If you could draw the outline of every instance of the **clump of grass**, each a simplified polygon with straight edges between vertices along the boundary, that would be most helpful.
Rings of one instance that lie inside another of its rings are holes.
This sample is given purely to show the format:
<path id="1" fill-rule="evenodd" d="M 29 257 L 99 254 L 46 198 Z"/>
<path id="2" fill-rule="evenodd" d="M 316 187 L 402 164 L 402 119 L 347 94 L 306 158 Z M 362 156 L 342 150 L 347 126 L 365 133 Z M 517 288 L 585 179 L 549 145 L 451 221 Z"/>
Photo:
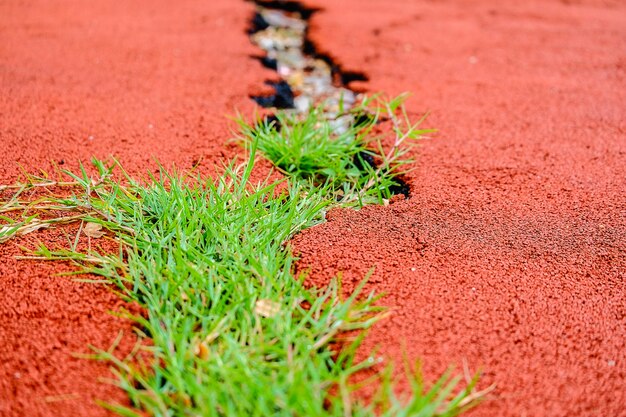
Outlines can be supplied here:
<path id="1" fill-rule="evenodd" d="M 148 351 L 150 359 L 144 362 L 140 355 L 119 360 L 111 351 L 100 351 L 97 357 L 113 362 L 119 385 L 129 394 L 134 409 L 112 404 L 104 405 L 124 416 L 154 415 L 159 416 L 402 416 L 454 416 L 474 406 L 482 394 L 473 392 L 476 377 L 463 389 L 456 388 L 461 380 L 447 373 L 429 389 L 424 388 L 418 373 L 406 372 L 412 384 L 411 396 L 397 397 L 390 370 L 376 375 L 380 388 L 376 401 L 368 405 L 355 400 L 352 375 L 379 362 L 374 356 L 359 364 L 354 358 L 364 334 L 349 339 L 345 334 L 364 331 L 384 316 L 375 294 L 361 294 L 362 286 L 346 299 L 342 298 L 339 282 L 334 281 L 324 289 L 304 287 L 302 276 L 293 276 L 294 258 L 287 242 L 296 232 L 324 221 L 324 211 L 336 203 L 337 189 L 350 189 L 352 201 L 363 201 L 361 187 L 386 175 L 377 166 L 367 171 L 366 180 L 343 186 L 350 178 L 330 174 L 315 164 L 301 165 L 295 170 L 283 169 L 289 176 L 286 190 L 277 191 L 282 182 L 250 183 L 257 145 L 267 150 L 268 141 L 257 135 L 249 141 L 249 159 L 242 164 L 231 163 L 216 180 L 164 171 L 140 183 L 125 173 L 117 163 L 93 162 L 99 174 L 93 180 L 84 169 L 80 174 L 67 173 L 72 181 L 53 184 L 42 178 L 30 177 L 0 209 L 25 211 L 23 220 L 4 219 L 6 225 L 0 225 L 0 239 L 5 240 L 27 231 L 39 219 L 30 209 L 47 212 L 60 208 L 73 214 L 73 220 L 87 224 L 93 238 L 102 237 L 100 230 L 113 235 L 120 244 L 119 253 L 78 252 L 75 245 L 59 251 L 40 245 L 34 255 L 43 259 L 71 260 L 79 265 L 82 272 L 92 273 L 115 285 L 124 298 L 142 305 L 147 315 L 132 317 L 152 345 L 137 348 Z M 26 190 L 47 184 L 69 186 L 69 197 L 49 195 L 30 203 L 22 198 Z M 346 167 L 354 152 L 339 152 L 340 167 Z M 124 175 L 116 179 L 115 169 Z"/>
<path id="2" fill-rule="evenodd" d="M 403 106 L 408 95 L 404 94 L 390 100 L 376 96 L 364 98 L 359 105 L 347 112 L 341 112 L 333 119 L 328 119 L 323 108 L 316 108 L 302 117 L 292 113 L 280 112 L 272 122 L 264 121 L 254 126 L 239 117 L 240 139 L 246 144 L 256 142 L 261 153 L 286 175 L 299 181 L 309 183 L 313 187 L 327 187 L 331 197 L 344 206 L 362 206 L 368 204 L 380 204 L 391 198 L 398 185 L 398 178 L 407 172 L 413 160 L 406 157 L 419 139 L 433 130 L 418 128 L 423 119 L 415 123 L 411 122 Z M 372 129 L 382 119 L 392 121 L 394 140 L 388 150 L 384 149 L 382 138 L 372 134 Z M 348 118 L 354 121 L 349 128 L 338 130 L 334 121 L 341 118 Z"/>

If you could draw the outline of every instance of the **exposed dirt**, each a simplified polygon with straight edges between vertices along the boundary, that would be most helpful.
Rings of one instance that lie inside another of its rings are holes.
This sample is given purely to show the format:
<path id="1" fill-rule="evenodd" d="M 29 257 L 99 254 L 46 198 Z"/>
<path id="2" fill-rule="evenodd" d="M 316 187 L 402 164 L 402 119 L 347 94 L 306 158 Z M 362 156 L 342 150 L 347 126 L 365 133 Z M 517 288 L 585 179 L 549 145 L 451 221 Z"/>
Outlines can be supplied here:
<path id="1" fill-rule="evenodd" d="M 306 3 L 327 9 L 312 16 L 310 35 L 321 53 L 328 53 L 348 71 L 363 71 L 371 81 L 353 87 L 392 93 L 408 90 L 416 94 L 409 107 L 415 115 L 430 109 L 429 125 L 441 129 L 436 138 L 423 144 L 418 170 L 411 174 L 412 198 L 387 207 L 330 213 L 328 223 L 299 235 L 294 244 L 318 284 L 341 270 L 349 287 L 373 265 L 378 268 L 369 287 L 388 292 L 385 303 L 396 308 L 394 315 L 370 334 L 366 348 L 381 344 L 383 354 L 399 359 L 404 345 L 410 357 L 423 357 L 427 377 L 438 374 L 451 362 L 485 369 L 485 385 L 495 381 L 499 386 L 493 398 L 473 413 L 478 416 L 618 416 L 626 407 L 626 345 L 626 107 L 626 8 L 620 2 L 530 2 L 329 0 Z M 216 162 L 239 151 L 225 141 L 231 136 L 226 118 L 236 108 L 249 115 L 254 110 L 248 95 L 262 94 L 262 81 L 274 75 L 248 56 L 256 53 L 245 33 L 252 6 L 236 0 L 186 1 L 174 7 L 166 1 L 2 2 L 0 15 L 0 184 L 15 180 L 18 162 L 30 169 L 50 169 L 53 161 L 75 169 L 78 161 L 115 154 L 133 173 L 155 168 L 154 158 L 186 168 L 201 160 L 200 167 L 209 171 Z M 68 266 L 14 260 L 15 245 L 0 245 L 0 312 L 3 322 L 0 332 L 0 414 L 9 416 L 108 415 L 93 403 L 94 397 L 124 401 L 124 394 L 96 380 L 110 374 L 105 364 L 73 358 L 71 352 L 86 352 L 88 343 L 107 348 L 121 329 L 130 333 L 130 324 L 106 314 L 122 304 L 107 289 L 54 276 Z M 62 243 L 62 232 L 46 232 L 15 243 L 26 244 L 36 239 Z"/>
<path id="2" fill-rule="evenodd" d="M 415 114 L 431 110 L 428 125 L 440 128 L 436 138 L 423 143 L 417 171 L 411 173 L 412 199 L 383 208 L 333 212 L 328 223 L 297 236 L 295 247 L 302 254 L 301 268 L 311 267 L 313 280 L 321 284 L 341 270 L 350 287 L 373 266 L 377 268 L 370 287 L 388 294 L 383 302 L 396 308 L 391 319 L 372 330 L 363 352 L 382 345 L 382 353 L 398 360 L 404 347 L 410 357 L 422 357 L 427 376 L 433 378 L 451 362 L 485 370 L 485 384 L 498 383 L 496 394 L 472 414 L 478 416 L 609 416 L 626 415 L 626 238 L 626 8 L 622 2 L 500 2 L 478 1 L 453 2 L 309 1 L 307 5 L 326 8 L 312 17 L 310 39 L 349 69 L 365 71 L 369 78 L 368 89 L 393 93 L 408 90 L 415 94 L 410 107 Z"/>

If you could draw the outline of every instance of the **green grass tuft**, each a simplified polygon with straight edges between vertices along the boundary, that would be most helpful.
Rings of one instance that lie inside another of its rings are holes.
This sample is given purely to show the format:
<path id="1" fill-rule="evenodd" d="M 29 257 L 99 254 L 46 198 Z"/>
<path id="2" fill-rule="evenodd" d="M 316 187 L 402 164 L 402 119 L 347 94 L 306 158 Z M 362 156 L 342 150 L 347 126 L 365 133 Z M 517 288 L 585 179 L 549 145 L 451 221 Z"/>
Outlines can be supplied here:
<path id="1" fill-rule="evenodd" d="M 346 332 L 363 331 L 381 319 L 384 309 L 376 305 L 377 295 L 361 293 L 363 286 L 344 300 L 337 280 L 322 289 L 304 287 L 303 277 L 293 276 L 294 258 L 287 242 L 296 232 L 323 222 L 325 210 L 337 204 L 355 204 L 385 197 L 404 151 L 400 146 L 381 157 L 380 165 L 356 173 L 353 158 L 361 152 L 371 152 L 370 142 L 359 136 L 368 126 L 357 128 L 348 137 L 336 136 L 321 121 L 321 127 L 310 117 L 301 122 L 281 115 L 281 133 L 266 124 L 255 130 L 244 124 L 241 132 L 248 137 L 250 159 L 239 166 L 232 162 L 218 179 L 192 178 L 162 169 L 159 175 L 141 183 L 125 174 L 119 165 L 93 161 L 99 175 L 93 180 L 84 169 L 79 175 L 68 173 L 73 181 L 59 184 L 35 177 L 16 187 L 14 195 L 0 206 L 0 211 L 24 211 L 23 220 L 4 217 L 5 225 L 0 225 L 0 239 L 6 240 L 18 234 L 32 232 L 41 221 L 31 212 L 53 212 L 59 208 L 73 213 L 70 220 L 80 222 L 95 240 L 102 229 L 121 243 L 119 253 L 78 252 L 75 244 L 61 251 L 41 246 L 34 256 L 74 261 L 86 272 L 96 274 L 116 285 L 123 297 L 141 305 L 148 315 L 132 317 L 152 343 L 136 350 L 148 352 L 148 361 L 138 354 L 119 360 L 111 350 L 98 352 L 97 358 L 112 361 L 120 386 L 127 392 L 135 409 L 113 404 L 104 405 L 122 415 L 139 416 L 138 410 L 159 416 L 454 416 L 475 405 L 482 394 L 473 392 L 476 378 L 459 390 L 459 379 L 446 374 L 428 390 L 423 386 L 419 374 L 406 367 L 413 388 L 410 397 L 397 397 L 390 368 L 374 377 L 381 387 L 375 401 L 368 405 L 355 400 L 352 375 L 379 362 L 374 356 L 359 364 L 354 357 L 363 336 L 348 338 Z M 250 183 L 257 147 L 290 177 L 285 190 L 280 182 Z M 56 185 L 68 186 L 74 192 L 68 197 L 47 197 L 30 203 L 20 197 L 30 188 Z M 312 140 L 320 140 L 322 151 L 317 152 Z M 116 169 L 124 174 L 121 179 L 115 178 Z M 46 225 L 56 224 L 49 217 Z"/>
<path id="2" fill-rule="evenodd" d="M 433 130 L 419 129 L 420 122 L 412 124 L 402 106 L 408 95 L 402 95 L 389 101 L 376 96 L 364 99 L 362 103 L 347 113 L 340 114 L 329 120 L 321 108 L 313 109 L 304 116 L 281 112 L 277 114 L 276 121 L 250 124 L 240 117 L 237 121 L 240 128 L 240 139 L 249 146 L 254 142 L 261 153 L 286 175 L 302 183 L 308 183 L 313 188 L 326 186 L 330 197 L 344 206 L 362 206 L 368 204 L 381 204 L 392 197 L 400 176 L 406 174 L 413 161 L 407 155 L 423 135 Z M 388 150 L 384 149 L 382 137 L 372 134 L 372 129 L 382 119 L 391 121 L 395 137 Z M 355 121 L 350 127 L 338 129 L 335 121 L 346 118 Z"/>

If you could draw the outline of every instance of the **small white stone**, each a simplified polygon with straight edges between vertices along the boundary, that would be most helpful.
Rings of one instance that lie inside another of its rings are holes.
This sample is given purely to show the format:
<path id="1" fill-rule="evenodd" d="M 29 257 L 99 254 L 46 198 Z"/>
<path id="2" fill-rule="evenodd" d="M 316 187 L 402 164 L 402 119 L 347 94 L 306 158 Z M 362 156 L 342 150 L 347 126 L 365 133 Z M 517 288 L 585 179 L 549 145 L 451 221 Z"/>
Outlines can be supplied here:
<path id="1" fill-rule="evenodd" d="M 616 365 L 616 361 L 614 360 L 609 360 L 607 363 L 608 366 L 610 367 L 614 367 Z"/>
<path id="2" fill-rule="evenodd" d="M 277 71 L 280 76 L 284 78 L 288 77 L 291 73 L 291 68 L 288 66 L 282 63 L 278 63 L 277 66 Z"/>
<path id="3" fill-rule="evenodd" d="M 307 113 L 311 105 L 311 101 L 310 101 L 309 97 L 302 95 L 297 97 L 294 100 L 294 105 L 297 111 L 301 113 Z"/>

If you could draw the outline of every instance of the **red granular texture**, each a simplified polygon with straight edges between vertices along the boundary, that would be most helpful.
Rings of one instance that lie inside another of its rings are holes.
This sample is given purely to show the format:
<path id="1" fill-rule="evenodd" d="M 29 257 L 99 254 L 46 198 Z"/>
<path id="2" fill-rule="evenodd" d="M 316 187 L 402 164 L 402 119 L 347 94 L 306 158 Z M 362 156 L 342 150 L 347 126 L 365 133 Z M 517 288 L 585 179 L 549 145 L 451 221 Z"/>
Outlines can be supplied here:
<path id="1" fill-rule="evenodd" d="M 413 92 L 408 109 L 416 116 L 430 110 L 427 126 L 440 129 L 433 139 L 422 142 L 416 171 L 408 175 L 413 197 L 386 207 L 369 207 L 360 211 L 338 210 L 330 213 L 329 222 L 300 234 L 293 244 L 302 258 L 298 268 L 311 270 L 311 282 L 321 285 L 341 271 L 348 291 L 373 267 L 377 267 L 367 288 L 388 294 L 381 303 L 393 307 L 393 315 L 371 331 L 362 350 L 362 357 L 375 346 L 399 365 L 405 349 L 410 358 L 422 358 L 427 378 L 431 380 L 451 363 L 485 371 L 481 388 L 495 382 L 498 388 L 472 416 L 626 416 L 626 111 L 626 8 L 624 2 L 474 1 L 454 2 L 331 0 L 306 2 L 325 9 L 313 17 L 311 37 L 321 50 L 338 59 L 347 70 L 366 72 L 371 81 L 362 85 L 372 91 Z"/>
<path id="2" fill-rule="evenodd" d="M 148 0 L 124 1 L 68 1 L 0 2 L 0 184 L 13 183 L 19 176 L 19 163 L 29 172 L 53 171 L 54 166 L 76 170 L 80 161 L 88 164 L 91 158 L 117 157 L 132 174 L 157 170 L 157 159 L 164 165 L 188 169 L 199 163 L 199 169 L 209 172 L 242 150 L 228 142 L 233 124 L 227 119 L 238 110 L 251 117 L 254 107 L 248 96 L 261 88 L 263 79 L 272 75 L 248 56 L 260 52 L 251 45 L 245 32 L 253 7 L 242 1 L 222 0 L 173 2 Z M 133 343 L 131 322 L 111 316 L 107 311 L 130 307 L 104 286 L 74 282 L 70 277 L 55 277 L 55 273 L 74 270 L 67 264 L 16 260 L 13 256 L 23 254 L 16 245 L 33 246 L 39 239 L 49 245 L 67 245 L 64 230 L 38 232 L 0 247 L 0 415 L 5 416 L 102 416 L 111 414 L 94 403 L 94 399 L 128 404 L 125 393 L 99 378 L 113 378 L 108 364 L 74 357 L 72 353 L 89 353 L 88 345 L 108 349 L 121 330 L 126 335 L 118 353 L 128 352 Z"/>
<path id="3" fill-rule="evenodd" d="M 311 282 L 322 284 L 341 270 L 348 290 L 373 266 L 377 268 L 368 287 L 388 294 L 384 301 L 395 313 L 371 332 L 361 355 L 380 344 L 383 354 L 398 362 L 405 348 L 409 357 L 423 358 L 427 378 L 433 378 L 449 364 L 467 362 L 471 369 L 484 368 L 483 387 L 495 381 L 499 388 L 473 415 L 489 416 L 624 415 L 625 343 L 626 152 L 625 9 L 621 2 L 441 2 L 346 0 L 308 2 L 326 9 L 313 17 L 311 34 L 321 51 L 330 53 L 348 70 L 363 70 L 371 79 L 358 87 L 395 93 L 407 90 L 415 94 L 408 107 L 414 116 L 430 109 L 428 125 L 440 128 L 436 138 L 423 143 L 416 171 L 409 176 L 414 197 L 390 206 L 330 212 L 328 223 L 299 235 L 294 243 L 303 258 L 298 268 L 312 268 Z M 132 173 L 155 169 L 154 159 L 186 169 L 200 161 L 200 169 L 211 171 L 216 163 L 241 151 L 225 142 L 231 136 L 226 118 L 236 108 L 249 115 L 254 109 L 246 96 L 260 92 L 262 79 L 272 76 L 247 56 L 256 53 L 243 32 L 252 6 L 237 0 L 170 2 L 159 1 L 105 2 L 5 2 L 0 5 L 0 183 L 17 179 L 16 161 L 30 170 L 51 168 L 53 162 L 75 169 L 78 161 L 115 154 Z M 111 375 L 106 364 L 74 358 L 71 352 L 86 352 L 88 343 L 106 349 L 121 330 L 129 335 L 131 324 L 105 313 L 124 305 L 105 288 L 53 275 L 71 268 L 65 264 L 14 260 L 20 249 L 11 244 L 0 246 L 1 327 L 0 414 L 9 416 L 108 415 L 93 403 L 94 398 L 125 402 L 124 393 L 97 381 Z M 39 238 L 49 244 L 66 242 L 63 231 L 37 233 L 14 243 L 31 244 Z M 133 344 L 126 339 L 121 351 Z"/>

